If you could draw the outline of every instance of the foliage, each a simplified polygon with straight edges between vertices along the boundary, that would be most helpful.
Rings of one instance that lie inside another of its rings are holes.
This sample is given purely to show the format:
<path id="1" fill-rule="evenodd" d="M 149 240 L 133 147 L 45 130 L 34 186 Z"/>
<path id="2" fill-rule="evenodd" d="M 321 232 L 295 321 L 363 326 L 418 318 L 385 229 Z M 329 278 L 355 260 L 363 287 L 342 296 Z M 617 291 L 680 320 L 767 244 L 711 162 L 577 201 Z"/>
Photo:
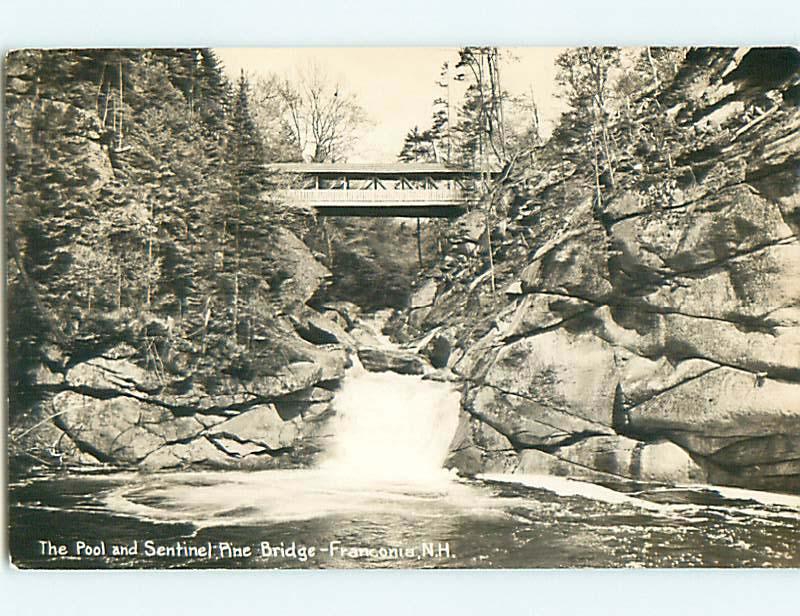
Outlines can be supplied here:
<path id="1" fill-rule="evenodd" d="M 316 227 L 304 238 L 307 244 L 325 255 L 327 265 L 333 274 L 332 284 L 318 293 L 317 301 L 342 300 L 353 302 L 368 310 L 388 307 L 399 308 L 405 307 L 420 268 L 417 255 L 416 234 L 416 220 L 400 218 L 339 218 L 324 220 L 324 224 Z M 435 264 L 438 260 L 435 238 L 435 223 L 430 219 L 421 224 L 421 247 L 424 264 Z"/>
<path id="2" fill-rule="evenodd" d="M 9 353 L 32 362 L 51 361 L 54 344 L 62 355 L 75 359 L 106 349 L 123 340 L 136 345 L 139 359 L 161 374 L 169 370 L 185 376 L 233 361 L 252 340 L 256 330 L 253 314 L 271 310 L 269 241 L 272 225 L 280 223 L 279 210 L 261 197 L 270 180 L 264 169 L 265 153 L 250 111 L 248 81 L 242 77 L 235 92 L 224 77 L 217 57 L 208 49 L 162 49 L 158 50 L 52 50 L 12 52 L 8 57 L 7 118 L 7 193 L 9 269 Z M 23 389 L 27 362 L 12 370 L 11 388 Z"/>
<path id="3" fill-rule="evenodd" d="M 366 113 L 356 100 L 355 96 L 347 91 L 342 83 L 330 80 L 318 65 L 310 65 L 295 81 L 283 80 L 278 89 L 284 108 L 284 124 L 295 147 L 313 162 L 335 162 L 344 160 L 357 139 L 357 132 L 367 121 Z"/>
<path id="4" fill-rule="evenodd" d="M 402 149 L 397 158 L 402 162 L 437 162 L 437 155 L 434 137 L 431 130 L 420 132 L 419 128 L 417 125 L 407 133 Z"/>

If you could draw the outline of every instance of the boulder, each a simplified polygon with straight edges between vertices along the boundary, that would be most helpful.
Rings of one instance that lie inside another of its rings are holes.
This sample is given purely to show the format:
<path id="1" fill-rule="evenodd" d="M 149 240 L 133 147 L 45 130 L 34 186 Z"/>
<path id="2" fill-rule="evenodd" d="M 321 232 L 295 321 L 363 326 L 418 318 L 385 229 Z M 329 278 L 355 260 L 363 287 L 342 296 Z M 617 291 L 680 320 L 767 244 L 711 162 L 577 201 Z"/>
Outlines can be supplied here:
<path id="1" fill-rule="evenodd" d="M 464 475 L 473 475 L 484 472 L 510 472 L 516 467 L 517 461 L 516 453 L 508 439 L 488 425 L 462 410 L 459 417 L 459 422 L 450 446 L 450 452 L 444 464 L 445 468 L 454 468 Z"/>
<path id="2" fill-rule="evenodd" d="M 158 385 L 153 375 L 130 361 L 126 359 L 108 359 L 104 357 L 97 357 L 78 364 L 68 370 L 65 379 L 68 385 L 75 388 L 86 388 L 100 390 L 113 390 L 122 391 L 127 394 L 144 398 L 146 392 L 156 389 Z"/>
<path id="3" fill-rule="evenodd" d="M 352 327 L 342 315 L 338 312 L 334 310 L 321 309 L 320 314 L 330 321 L 334 322 L 341 328 L 346 331 L 347 331 Z"/>
<path id="4" fill-rule="evenodd" d="M 648 210 L 648 202 L 646 196 L 636 191 L 626 191 L 606 202 L 605 207 L 606 213 L 612 220 L 617 221 L 621 219 L 643 214 Z"/>
<path id="5" fill-rule="evenodd" d="M 270 450 L 262 445 L 247 441 L 243 442 L 238 440 L 225 437 L 209 437 L 216 447 L 220 449 L 227 455 L 237 458 L 243 458 L 253 454 L 268 454 Z"/>
<path id="6" fill-rule="evenodd" d="M 345 370 L 350 364 L 348 353 L 340 344 L 313 344 L 301 338 L 293 330 L 285 335 L 277 336 L 268 349 L 269 357 L 274 365 L 286 367 L 286 362 L 299 363 L 310 363 L 316 365 L 320 370 L 319 380 L 332 380 L 342 378 Z M 296 388 L 301 389 L 305 386 Z"/>
<path id="7" fill-rule="evenodd" d="M 655 361 L 665 358 L 673 364 L 692 359 L 701 359 L 721 365 L 728 365 L 752 372 L 767 373 L 772 376 L 794 380 L 800 379 L 800 327 L 767 326 L 763 321 L 737 322 L 711 316 L 649 311 L 644 307 L 632 305 L 599 308 L 590 314 L 591 329 L 599 338 L 616 347 Z M 791 320 L 790 313 L 773 317 Z"/>
<path id="8" fill-rule="evenodd" d="M 414 353 L 391 349 L 373 348 L 358 348 L 358 357 L 365 369 L 372 372 L 379 372 L 390 371 L 402 374 L 424 374 L 426 366 L 425 363 L 421 357 Z"/>
<path id="9" fill-rule="evenodd" d="M 180 394 L 160 393 L 158 399 L 163 403 L 176 408 L 194 411 L 198 416 L 202 415 L 204 422 L 213 422 L 212 418 L 225 413 L 228 409 L 241 407 L 251 403 L 257 398 L 256 394 L 250 390 L 245 390 L 233 391 L 237 388 L 232 384 L 228 383 L 220 389 L 233 392 L 209 394 L 202 385 L 194 383 L 189 390 Z"/>
<path id="10" fill-rule="evenodd" d="M 612 290 L 607 263 L 607 251 L 605 233 L 599 223 L 594 222 L 588 227 L 582 227 L 566 233 L 540 248 L 532 259 L 531 263 L 524 268 L 520 276 L 523 292 L 547 292 L 596 301 L 602 301 L 608 297 Z"/>
<path id="11" fill-rule="evenodd" d="M 795 466 L 800 457 L 800 434 L 769 434 L 746 438 L 739 438 L 720 447 L 708 456 L 712 461 L 720 466 L 726 467 L 737 466 L 760 466 L 762 473 L 766 465 L 786 464 L 788 460 Z M 800 469 L 794 468 L 789 472 L 784 469 L 772 469 L 775 474 L 800 474 Z"/>
<path id="12" fill-rule="evenodd" d="M 634 305 L 615 305 L 598 307 L 591 315 L 592 323 L 592 330 L 595 335 L 618 349 L 624 349 L 638 356 L 654 359 L 664 356 L 667 335 L 664 320 L 664 315 L 646 311 Z"/>
<path id="13" fill-rule="evenodd" d="M 175 417 L 166 409 L 125 396 L 101 399 L 83 395 L 70 391 L 64 391 L 53 397 L 53 407 L 58 414 L 56 422 L 82 450 L 90 453 L 102 461 L 124 464 L 137 463 L 159 448 L 172 442 L 186 440 L 201 433 L 204 429 L 203 425 L 192 417 Z"/>
<path id="14" fill-rule="evenodd" d="M 298 434 L 298 420 L 283 421 L 273 404 L 257 406 L 211 428 L 207 433 L 210 438 L 216 440 L 222 438 L 231 440 L 243 444 L 254 445 L 272 452 L 283 449 L 290 448 Z"/>
<path id="15" fill-rule="evenodd" d="M 719 265 L 736 256 L 753 252 L 763 247 L 791 239 L 791 230 L 785 223 L 777 206 L 757 194 L 744 184 L 709 194 L 690 210 L 660 211 L 623 220 L 612 227 L 613 248 L 622 256 L 616 262 L 624 271 L 634 276 L 644 271 L 677 273 L 696 272 Z"/>
<path id="16" fill-rule="evenodd" d="M 604 423 L 584 418 L 568 409 L 546 402 L 543 396 L 529 397 L 502 391 L 490 386 L 471 388 L 464 399 L 464 406 L 472 415 L 493 428 L 504 436 L 517 447 L 551 446 L 574 439 L 576 435 L 605 433 L 612 434 L 610 407 L 608 421 Z"/>
<path id="17" fill-rule="evenodd" d="M 345 370 L 351 366 L 352 362 L 346 350 L 340 347 L 334 346 L 320 347 L 324 352 L 316 356 L 313 360 L 321 369 L 321 377 L 319 382 L 337 381 L 344 377 Z"/>
<path id="18" fill-rule="evenodd" d="M 329 318 L 310 309 L 304 309 L 300 316 L 292 319 L 294 328 L 303 339 L 315 345 L 340 344 L 348 348 L 353 348 L 354 342 L 352 338 L 339 323 Z"/>
<path id="19" fill-rule="evenodd" d="M 428 279 L 411 294 L 409 306 L 412 310 L 431 307 L 434 303 L 437 291 L 437 284 L 435 280 L 431 279 Z"/>
<path id="20" fill-rule="evenodd" d="M 338 314 L 345 323 L 345 329 L 348 331 L 354 326 L 358 317 L 361 313 L 361 308 L 352 302 L 342 301 L 336 301 L 332 302 L 326 302 L 322 307 L 323 310 L 328 311 L 332 311 Z"/>
<path id="21" fill-rule="evenodd" d="M 620 479 L 637 481 L 676 484 L 696 483 L 704 481 L 706 477 L 705 471 L 682 449 L 673 443 L 664 440 L 653 443 L 646 443 L 614 435 L 588 438 L 571 445 L 559 448 L 549 454 L 522 452 L 517 472 L 559 475 L 575 479 L 598 480 Z"/>
<path id="22" fill-rule="evenodd" d="M 408 322 L 411 327 L 415 329 L 423 329 L 425 320 L 431 312 L 432 307 L 434 306 L 437 293 L 438 286 L 436 281 L 429 278 L 417 289 L 413 292 L 410 299 L 408 315 Z"/>
<path id="23" fill-rule="evenodd" d="M 318 387 L 310 387 L 287 395 L 274 402 L 277 410 L 283 420 L 291 419 L 299 415 L 305 418 L 307 415 L 317 415 L 323 412 L 329 407 L 334 395 L 333 391 Z"/>
<path id="24" fill-rule="evenodd" d="M 523 294 L 522 282 L 519 280 L 515 280 L 506 286 L 503 292 L 507 296 L 518 296 Z"/>
<path id="25" fill-rule="evenodd" d="M 408 316 L 408 324 L 416 330 L 423 330 L 424 328 L 426 319 L 431 313 L 431 308 L 418 308 L 409 311 Z"/>
<path id="26" fill-rule="evenodd" d="M 700 276 L 695 275 L 671 277 L 670 283 L 643 298 L 647 305 L 660 312 L 675 312 L 748 324 L 758 322 L 774 326 L 800 324 L 800 295 L 793 275 L 800 270 L 800 244 L 793 243 L 784 245 L 772 245 L 756 252 L 728 260 L 721 266 Z"/>
<path id="27" fill-rule="evenodd" d="M 614 349 L 607 343 L 588 332 L 573 333 L 562 328 L 518 340 L 502 347 L 494 358 L 476 366 L 468 376 L 470 380 L 494 389 L 503 395 L 516 396 L 520 403 L 514 403 L 523 413 L 525 408 L 533 420 L 537 412 L 547 409 L 564 418 L 554 423 L 554 429 L 572 433 L 574 424 L 594 426 L 596 430 L 611 426 L 613 406 L 618 379 L 614 359 Z"/>
<path id="28" fill-rule="evenodd" d="M 532 334 L 551 327 L 580 314 L 592 310 L 593 304 L 583 300 L 567 296 L 542 293 L 530 293 L 522 298 L 509 323 L 501 329 L 501 335 L 505 338 L 515 338 Z"/>
<path id="29" fill-rule="evenodd" d="M 423 354 L 427 357 L 434 368 L 443 368 L 447 367 L 452 349 L 452 344 L 449 338 L 443 334 L 435 334 L 428 342 L 422 350 Z"/>
<path id="30" fill-rule="evenodd" d="M 315 362 L 307 361 L 291 363 L 283 368 L 274 376 L 267 376 L 254 380 L 252 384 L 254 392 L 263 397 L 276 398 L 310 387 L 324 379 L 324 368 Z"/>
<path id="31" fill-rule="evenodd" d="M 756 330 L 733 323 L 712 319 L 691 317 L 679 314 L 664 315 L 663 323 L 665 339 L 665 355 L 675 359 L 699 357 L 724 365 L 736 367 L 746 371 L 768 374 L 772 376 L 800 381 L 800 327 L 775 328 L 770 331 Z"/>
<path id="32" fill-rule="evenodd" d="M 451 452 L 471 446 L 475 446 L 485 451 L 505 451 L 514 450 L 511 442 L 502 434 L 488 424 L 462 409 L 459 415 L 459 421 L 449 448 Z"/>
<path id="33" fill-rule="evenodd" d="M 102 357 L 109 359 L 129 359 L 135 357 L 138 353 L 137 349 L 127 343 L 122 342 L 103 352 Z"/>
<path id="34" fill-rule="evenodd" d="M 481 211 L 476 209 L 465 214 L 458 218 L 455 222 L 455 227 L 452 236 L 457 239 L 457 243 L 468 242 L 474 244 L 479 243 L 485 234 L 486 225 L 485 220 L 485 214 Z"/>
<path id="35" fill-rule="evenodd" d="M 718 364 L 707 360 L 699 359 L 689 359 L 676 364 L 663 357 L 656 359 L 650 359 L 628 352 L 623 349 L 617 349 L 615 359 L 620 375 L 620 387 L 624 404 L 629 407 L 640 404 L 666 391 L 679 386 L 706 373 L 719 368 Z"/>
<path id="36" fill-rule="evenodd" d="M 358 347 L 379 347 L 382 345 L 381 334 L 366 324 L 359 324 L 349 331 Z"/>
<path id="37" fill-rule="evenodd" d="M 800 434 L 800 384 L 775 380 L 728 367 L 721 367 L 683 383 L 656 396 L 629 410 L 630 425 L 638 431 L 650 434 L 660 433 L 671 437 L 674 433 L 695 435 L 695 441 L 702 436 L 717 439 L 721 437 L 765 436 L 775 434 Z M 693 443 L 686 441 L 688 447 Z"/>
<path id="38" fill-rule="evenodd" d="M 288 277 L 281 280 L 277 289 L 273 288 L 283 304 L 287 306 L 305 304 L 316 292 L 324 280 L 331 276 L 330 271 L 318 261 L 314 257 L 309 248 L 289 230 L 283 227 L 275 227 L 273 241 L 275 249 L 271 251 L 271 256 L 275 261 L 276 270 L 286 273 Z"/>
<path id="39" fill-rule="evenodd" d="M 585 466 L 581 466 L 552 454 L 537 449 L 525 449 L 519 453 L 517 466 L 512 473 L 522 475 L 536 475 L 553 476 L 600 483 L 616 483 L 626 479 L 618 475 L 601 472 Z"/>
<path id="40" fill-rule="evenodd" d="M 187 443 L 177 443 L 159 448 L 143 459 L 140 465 L 143 469 L 152 470 L 205 466 L 216 468 L 227 468 L 235 465 L 235 459 L 225 453 L 204 437 L 199 437 Z"/>

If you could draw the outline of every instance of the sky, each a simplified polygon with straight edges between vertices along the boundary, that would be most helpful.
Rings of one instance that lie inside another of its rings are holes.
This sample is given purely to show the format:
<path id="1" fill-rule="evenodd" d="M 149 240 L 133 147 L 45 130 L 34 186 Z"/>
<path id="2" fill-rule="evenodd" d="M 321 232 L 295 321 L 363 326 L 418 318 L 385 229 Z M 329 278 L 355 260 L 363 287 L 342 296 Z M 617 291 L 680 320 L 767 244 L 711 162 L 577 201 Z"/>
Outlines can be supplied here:
<path id="1" fill-rule="evenodd" d="M 390 162 L 395 160 L 407 132 L 417 124 L 422 131 L 430 126 L 434 99 L 443 93 L 436 85 L 442 64 L 448 60 L 453 66 L 457 58 L 457 48 L 398 47 L 394 48 L 225 48 L 215 49 L 230 79 L 237 79 L 242 69 L 252 76 L 274 73 L 291 78 L 310 64 L 318 66 L 353 93 L 365 110 L 370 122 L 361 132 L 357 146 L 347 159 L 354 162 Z M 552 47 L 501 49 L 501 85 L 513 96 L 534 94 L 543 131 L 547 136 L 563 109 L 563 104 L 556 96 L 554 59 L 563 49 Z M 454 108 L 459 97 L 455 88 L 452 95 Z"/>

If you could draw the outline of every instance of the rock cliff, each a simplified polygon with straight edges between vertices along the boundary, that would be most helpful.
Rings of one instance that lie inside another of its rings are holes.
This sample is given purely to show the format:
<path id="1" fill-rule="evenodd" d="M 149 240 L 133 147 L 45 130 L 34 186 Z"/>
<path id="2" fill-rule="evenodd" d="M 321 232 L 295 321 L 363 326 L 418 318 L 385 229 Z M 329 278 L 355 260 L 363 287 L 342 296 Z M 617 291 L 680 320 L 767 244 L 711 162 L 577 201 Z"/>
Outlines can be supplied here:
<path id="1" fill-rule="evenodd" d="M 216 372 L 172 374 L 141 360 L 141 352 L 124 342 L 91 357 L 71 356 L 54 346 L 50 348 L 45 361 L 33 367 L 28 377 L 33 405 L 11 428 L 12 443 L 25 446 L 26 456 L 62 464 L 136 466 L 152 469 L 206 466 L 218 468 L 263 468 L 307 465 L 325 445 L 332 393 L 351 361 L 347 351 L 352 347 L 348 334 L 336 322 L 304 305 L 329 275 L 306 246 L 288 229 L 279 229 L 273 252 L 280 257 L 281 270 L 292 274 L 281 286 L 276 306 L 277 314 L 267 320 L 267 335 L 254 341 L 245 371 L 220 363 Z M 166 360 L 180 362 L 179 352 Z"/>
<path id="2" fill-rule="evenodd" d="M 496 293 L 491 293 L 482 255 L 485 245 L 482 212 L 470 212 L 454 228 L 451 256 L 423 282 L 398 330 L 411 337 L 434 331 L 454 347 L 447 364 L 465 383 L 462 418 L 448 464 L 467 472 L 547 473 L 603 481 L 711 482 L 777 490 L 800 490 L 800 207 L 800 54 L 795 50 L 698 50 L 691 51 L 673 85 L 659 96 L 661 108 L 674 115 L 688 139 L 669 172 L 657 177 L 638 176 L 635 164 L 621 161 L 616 184 L 599 209 L 592 186 L 578 169 L 563 165 L 544 177 L 531 175 L 510 194 L 516 214 L 507 228 L 494 228 Z"/>

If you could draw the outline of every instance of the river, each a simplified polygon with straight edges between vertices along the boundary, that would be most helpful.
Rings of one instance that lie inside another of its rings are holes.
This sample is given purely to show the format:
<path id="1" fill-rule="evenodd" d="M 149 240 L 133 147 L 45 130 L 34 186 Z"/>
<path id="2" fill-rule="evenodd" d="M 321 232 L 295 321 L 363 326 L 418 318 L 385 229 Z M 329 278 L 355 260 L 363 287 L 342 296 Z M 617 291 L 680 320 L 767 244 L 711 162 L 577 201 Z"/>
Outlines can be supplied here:
<path id="1" fill-rule="evenodd" d="M 41 470 L 10 479 L 11 560 L 21 568 L 413 568 L 644 567 L 800 567 L 800 497 L 707 486 L 650 487 L 627 493 L 600 486 L 556 477 L 493 475 L 467 479 L 441 468 L 458 421 L 459 395 L 449 384 L 389 373 L 368 373 L 356 364 L 334 399 L 337 411 L 333 442 L 317 468 L 300 470 L 159 472 L 57 472 Z"/>

